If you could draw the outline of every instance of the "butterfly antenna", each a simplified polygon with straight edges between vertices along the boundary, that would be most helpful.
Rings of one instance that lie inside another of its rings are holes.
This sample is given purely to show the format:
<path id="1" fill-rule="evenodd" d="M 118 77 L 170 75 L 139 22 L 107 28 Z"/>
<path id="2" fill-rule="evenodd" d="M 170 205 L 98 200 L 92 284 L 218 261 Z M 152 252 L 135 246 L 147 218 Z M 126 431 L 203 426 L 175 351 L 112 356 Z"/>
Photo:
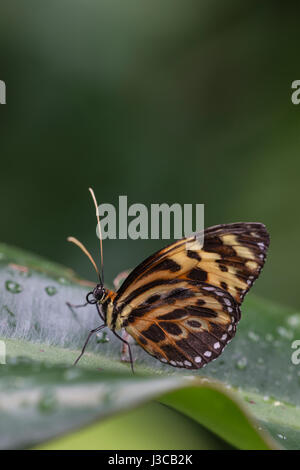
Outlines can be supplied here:
<path id="1" fill-rule="evenodd" d="M 104 283 L 104 279 L 103 260 L 103 253 L 102 238 L 102 234 L 100 220 L 99 208 L 94 192 L 92 188 L 89 188 L 89 190 L 93 199 L 96 210 L 96 214 L 98 227 L 100 243 L 100 247 L 101 263 L 101 270 L 102 284 Z"/>
<path id="2" fill-rule="evenodd" d="M 89 252 L 86 248 L 80 241 L 73 237 L 68 237 L 67 240 L 72 243 L 79 247 L 85 254 L 89 259 L 94 267 L 98 276 L 100 282 L 102 285 L 102 282 L 99 270 L 93 258 Z"/>

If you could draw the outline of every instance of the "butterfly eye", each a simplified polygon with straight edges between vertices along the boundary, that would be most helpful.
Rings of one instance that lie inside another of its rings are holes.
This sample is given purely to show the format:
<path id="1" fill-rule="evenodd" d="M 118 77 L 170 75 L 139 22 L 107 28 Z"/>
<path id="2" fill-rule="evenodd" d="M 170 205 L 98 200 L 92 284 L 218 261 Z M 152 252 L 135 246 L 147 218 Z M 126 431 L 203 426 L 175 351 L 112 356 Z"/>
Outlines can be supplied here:
<path id="1" fill-rule="evenodd" d="M 93 291 L 93 295 L 96 300 L 96 301 L 100 301 L 104 298 L 105 294 L 105 290 L 101 284 L 97 284 Z"/>

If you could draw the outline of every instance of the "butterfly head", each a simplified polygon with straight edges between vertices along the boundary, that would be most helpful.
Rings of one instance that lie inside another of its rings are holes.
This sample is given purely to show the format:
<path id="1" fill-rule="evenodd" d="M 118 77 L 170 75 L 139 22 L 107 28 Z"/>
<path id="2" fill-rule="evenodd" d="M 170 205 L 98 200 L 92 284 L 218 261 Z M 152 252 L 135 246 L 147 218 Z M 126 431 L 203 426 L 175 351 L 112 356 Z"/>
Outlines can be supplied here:
<path id="1" fill-rule="evenodd" d="M 89 292 L 86 297 L 86 301 L 90 304 L 95 304 L 98 302 L 99 302 L 103 301 L 106 295 L 106 290 L 103 285 L 104 284 L 98 283 L 93 290 L 94 291 Z"/>

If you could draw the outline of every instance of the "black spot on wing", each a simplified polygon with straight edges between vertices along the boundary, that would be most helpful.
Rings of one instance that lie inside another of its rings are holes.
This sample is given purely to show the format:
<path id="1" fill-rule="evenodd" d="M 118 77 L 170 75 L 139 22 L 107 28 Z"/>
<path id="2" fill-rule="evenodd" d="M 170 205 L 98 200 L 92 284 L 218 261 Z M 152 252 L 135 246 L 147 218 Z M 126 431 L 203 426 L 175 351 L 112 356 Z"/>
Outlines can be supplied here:
<path id="1" fill-rule="evenodd" d="M 186 356 L 179 350 L 174 346 L 170 344 L 164 344 L 159 348 L 165 352 L 167 356 L 169 361 L 183 362 L 186 360 Z"/>
<path id="2" fill-rule="evenodd" d="M 148 329 L 141 332 L 143 336 L 152 341 L 156 343 L 157 343 L 165 339 L 165 334 L 161 328 L 157 325 L 156 324 L 152 324 Z"/>
<path id="3" fill-rule="evenodd" d="M 172 311 L 168 313 L 158 316 L 158 320 L 177 320 L 187 316 L 187 311 L 186 313 L 185 309 L 181 308 L 182 309 L 175 309 Z"/>
<path id="4" fill-rule="evenodd" d="M 224 265 L 220 264 L 219 267 L 219 269 L 223 272 L 228 272 L 228 268 Z M 221 260 L 216 260 L 219 261 Z"/>
<path id="5" fill-rule="evenodd" d="M 120 307 L 120 311 L 134 299 L 140 295 L 144 293 L 153 288 L 164 285 L 171 285 L 176 284 L 182 282 L 180 279 L 158 279 L 151 282 L 145 284 L 136 289 L 127 296 L 122 303 Z M 117 303 L 117 295 L 113 303 Z"/>
<path id="6" fill-rule="evenodd" d="M 196 281 L 203 282 L 207 280 L 207 272 L 198 267 L 196 268 L 195 268 L 190 271 L 187 276 L 189 280 L 190 279 Z"/>
<path id="7" fill-rule="evenodd" d="M 145 275 L 149 275 L 147 274 L 158 271 L 167 270 L 172 272 L 176 272 L 180 270 L 181 268 L 181 266 L 172 259 L 171 258 L 168 258 L 164 259 L 148 270 L 145 274 Z"/>
<path id="8" fill-rule="evenodd" d="M 196 261 L 201 261 L 201 256 L 195 251 L 191 250 L 187 250 L 187 256 L 190 258 L 198 260 Z"/>
<path id="9" fill-rule="evenodd" d="M 149 343 L 147 341 L 141 334 L 138 338 L 138 340 L 141 344 L 146 345 Z"/>
<path id="10" fill-rule="evenodd" d="M 160 295 L 156 294 L 155 294 L 151 296 L 144 302 L 147 304 L 152 304 L 156 302 L 160 299 Z"/>
<path id="11" fill-rule="evenodd" d="M 196 342 L 196 347 L 195 345 L 191 343 L 189 336 L 188 338 L 183 338 L 179 340 L 176 341 L 176 345 L 184 352 L 187 356 L 188 360 L 193 361 L 194 357 L 199 357 L 200 353 L 199 354 L 200 347 L 199 342 Z M 198 365 L 197 368 L 202 366 L 203 364 L 202 365 Z M 202 357 L 201 358 L 201 362 L 203 362 Z"/>
<path id="12" fill-rule="evenodd" d="M 172 335 L 178 336 L 182 334 L 182 330 L 179 325 L 175 323 L 170 321 L 160 321 L 159 325 L 166 333 L 170 333 Z"/>
<path id="13" fill-rule="evenodd" d="M 185 323 L 187 323 L 187 325 L 193 328 L 200 328 L 202 326 L 201 322 L 194 320 L 189 320 Z"/>
<path id="14" fill-rule="evenodd" d="M 185 307 L 185 308 L 188 314 L 193 316 L 202 317 L 214 318 L 217 317 L 217 312 L 212 309 L 204 307 L 200 307 L 192 305 Z"/>
<path id="15" fill-rule="evenodd" d="M 170 293 L 165 296 L 165 298 L 168 302 L 170 300 L 185 299 L 193 297 L 195 294 L 191 289 L 185 288 L 175 288 L 177 289 L 173 289 Z"/>

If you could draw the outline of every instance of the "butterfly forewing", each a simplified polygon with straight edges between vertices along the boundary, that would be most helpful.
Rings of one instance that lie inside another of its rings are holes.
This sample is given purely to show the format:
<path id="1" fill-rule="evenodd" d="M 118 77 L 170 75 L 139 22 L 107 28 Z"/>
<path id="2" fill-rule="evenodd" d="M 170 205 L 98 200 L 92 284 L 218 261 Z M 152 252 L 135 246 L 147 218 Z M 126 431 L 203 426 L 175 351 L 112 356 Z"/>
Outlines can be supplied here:
<path id="1" fill-rule="evenodd" d="M 109 314 L 109 323 L 112 328 L 124 327 L 146 351 L 162 361 L 178 367 L 199 368 L 218 356 L 235 333 L 236 325 L 240 318 L 239 305 L 259 274 L 264 263 L 269 242 L 269 237 L 264 225 L 257 223 L 237 223 L 212 227 L 204 231 L 204 246 L 200 246 L 197 236 L 182 239 L 151 256 L 142 263 L 128 276 L 114 298 Z"/>

